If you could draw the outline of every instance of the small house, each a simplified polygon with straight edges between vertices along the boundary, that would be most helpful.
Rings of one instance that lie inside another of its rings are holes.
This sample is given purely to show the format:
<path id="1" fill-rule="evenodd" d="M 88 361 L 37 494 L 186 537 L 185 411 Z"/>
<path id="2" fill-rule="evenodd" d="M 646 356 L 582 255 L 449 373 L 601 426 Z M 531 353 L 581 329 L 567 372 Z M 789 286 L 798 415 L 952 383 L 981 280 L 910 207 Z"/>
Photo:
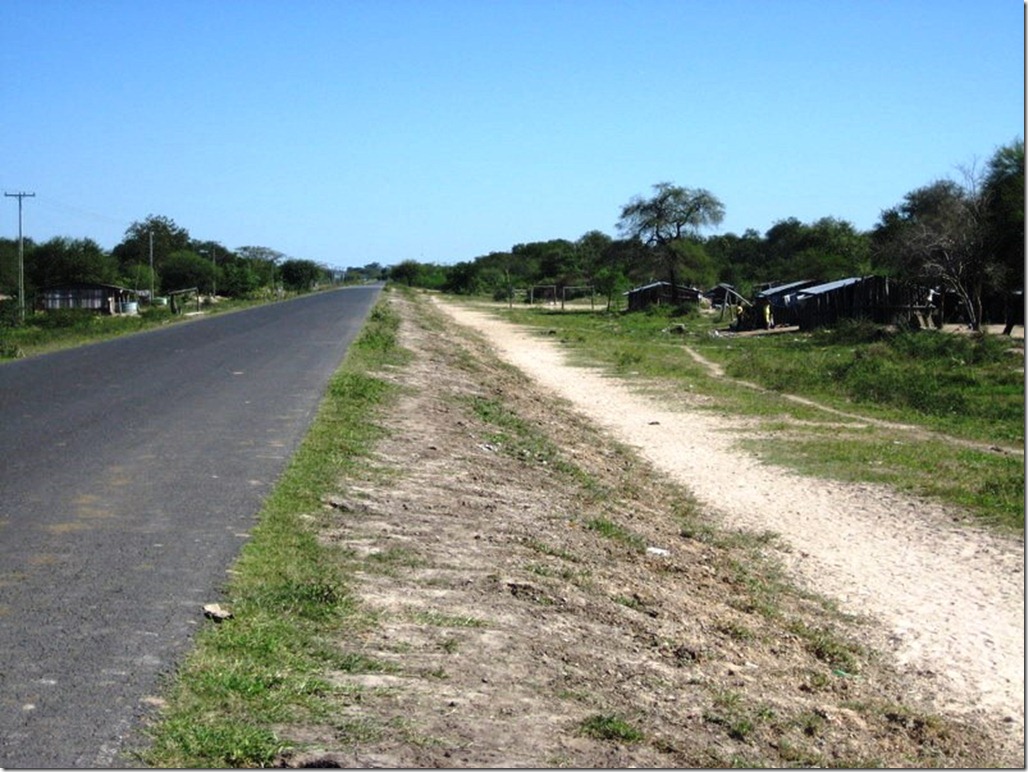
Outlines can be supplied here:
<path id="1" fill-rule="evenodd" d="M 668 305 L 686 302 L 698 303 L 702 296 L 700 289 L 678 285 L 673 287 L 671 283 L 664 281 L 657 281 L 646 285 L 634 288 L 625 293 L 628 299 L 628 311 L 643 311 L 653 306 Z"/>
<path id="2" fill-rule="evenodd" d="M 38 305 L 42 310 L 48 311 L 66 309 L 86 309 L 106 314 L 135 313 L 137 309 L 136 291 L 112 284 L 78 282 L 51 286 L 40 290 Z"/>

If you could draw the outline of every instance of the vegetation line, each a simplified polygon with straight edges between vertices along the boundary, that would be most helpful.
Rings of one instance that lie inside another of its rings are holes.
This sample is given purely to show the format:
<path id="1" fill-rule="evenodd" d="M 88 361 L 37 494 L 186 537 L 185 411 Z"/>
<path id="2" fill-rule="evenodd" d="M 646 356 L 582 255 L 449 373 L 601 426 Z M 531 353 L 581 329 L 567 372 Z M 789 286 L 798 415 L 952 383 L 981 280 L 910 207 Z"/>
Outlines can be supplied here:
<path id="1" fill-rule="evenodd" d="M 376 439 L 382 435 L 373 417 L 392 400 L 394 388 L 369 373 L 406 359 L 395 338 L 399 319 L 380 301 L 330 384 L 314 424 L 260 513 L 260 520 L 234 568 L 224 596 L 233 618 L 220 624 L 209 623 L 197 637 L 195 647 L 167 686 L 166 703 L 149 729 L 150 745 L 138 755 L 141 761 L 156 768 L 257 767 L 270 765 L 283 748 L 272 727 L 283 722 L 318 718 L 330 713 L 341 695 L 321 674 L 332 668 L 347 670 L 355 665 L 329 644 L 334 630 L 357 629 L 366 622 L 352 596 L 341 558 L 317 540 L 313 524 L 324 507 L 324 498 L 335 490 L 341 474 L 359 474 Z"/>

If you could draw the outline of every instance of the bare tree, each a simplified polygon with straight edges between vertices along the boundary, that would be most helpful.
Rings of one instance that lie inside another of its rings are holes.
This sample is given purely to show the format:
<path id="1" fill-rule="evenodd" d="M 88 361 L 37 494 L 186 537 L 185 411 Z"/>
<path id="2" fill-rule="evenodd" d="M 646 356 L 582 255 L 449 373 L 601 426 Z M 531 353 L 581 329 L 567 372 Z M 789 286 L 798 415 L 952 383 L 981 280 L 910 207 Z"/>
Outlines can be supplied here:
<path id="1" fill-rule="evenodd" d="M 909 193 L 901 205 L 883 213 L 881 222 L 875 232 L 876 250 L 908 277 L 943 285 L 957 295 L 966 311 L 968 325 L 975 330 L 981 329 L 982 313 L 982 294 L 990 264 L 987 246 L 986 214 L 988 209 L 988 196 L 983 190 L 981 175 L 973 167 L 963 169 L 963 185 L 951 180 L 940 180 Z"/>

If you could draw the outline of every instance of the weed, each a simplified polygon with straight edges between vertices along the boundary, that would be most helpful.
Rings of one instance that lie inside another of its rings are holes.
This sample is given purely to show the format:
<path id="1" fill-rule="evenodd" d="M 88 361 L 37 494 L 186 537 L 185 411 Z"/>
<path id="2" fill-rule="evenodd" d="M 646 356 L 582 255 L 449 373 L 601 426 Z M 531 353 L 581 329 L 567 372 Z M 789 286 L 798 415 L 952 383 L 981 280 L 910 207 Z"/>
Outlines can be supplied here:
<path id="1" fill-rule="evenodd" d="M 744 625 L 733 621 L 718 624 L 716 629 L 723 633 L 733 640 L 742 641 L 747 641 L 752 640 L 755 638 L 753 631 Z"/>
<path id="2" fill-rule="evenodd" d="M 625 544 L 635 550 L 640 551 L 645 548 L 645 543 L 642 538 L 621 526 L 605 518 L 592 518 L 585 523 L 585 527 L 596 532 L 605 537 Z"/>
<path id="3" fill-rule="evenodd" d="M 810 653 L 818 659 L 833 668 L 849 674 L 855 674 L 859 672 L 859 662 L 858 657 L 862 652 L 854 644 L 850 644 L 842 640 L 827 628 L 810 626 L 803 622 L 795 621 L 788 625 L 788 629 L 803 640 L 805 646 Z"/>
<path id="4" fill-rule="evenodd" d="M 379 573 L 395 577 L 401 569 L 409 569 L 421 567 L 426 563 L 417 553 L 410 549 L 402 547 L 392 547 L 385 550 L 368 554 L 366 558 L 366 567 Z"/>
<path id="5" fill-rule="evenodd" d="M 553 547 L 535 539 L 532 539 L 526 542 L 526 546 L 535 551 L 548 556 L 555 557 L 572 562 L 577 562 L 580 560 L 574 554 L 562 548 Z"/>
<path id="6" fill-rule="evenodd" d="M 641 742 L 644 738 L 643 733 L 623 719 L 613 714 L 599 714 L 588 717 L 580 723 L 580 730 L 582 734 L 596 739 L 621 742 L 631 744 Z"/>
<path id="7" fill-rule="evenodd" d="M 431 611 L 419 611 L 411 612 L 410 617 L 418 623 L 437 627 L 450 628 L 483 628 L 487 626 L 485 621 L 470 616 L 452 615 Z"/>

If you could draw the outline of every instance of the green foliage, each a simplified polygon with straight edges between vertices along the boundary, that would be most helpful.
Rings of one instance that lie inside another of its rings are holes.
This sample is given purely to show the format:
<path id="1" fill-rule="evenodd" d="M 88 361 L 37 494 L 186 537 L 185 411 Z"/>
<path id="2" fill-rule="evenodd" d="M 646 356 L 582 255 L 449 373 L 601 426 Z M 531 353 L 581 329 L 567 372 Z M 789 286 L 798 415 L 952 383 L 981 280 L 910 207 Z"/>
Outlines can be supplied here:
<path id="1" fill-rule="evenodd" d="M 864 322 L 851 322 L 800 341 L 765 338 L 758 344 L 746 346 L 745 351 L 727 367 L 730 375 L 742 378 L 758 377 L 770 388 L 786 391 L 801 390 L 824 393 L 839 391 L 854 401 L 911 410 L 928 417 L 952 417 L 962 422 L 981 421 L 998 429 L 1000 424 L 1010 427 L 1023 420 L 1023 379 L 1008 353 L 1009 341 L 1003 337 L 956 335 L 939 331 L 892 331 Z M 1023 432 L 1011 437 L 1009 429 L 1002 431 L 1006 440 L 1023 437 Z M 802 358 L 792 355 L 801 350 L 807 355 Z"/>
<path id="2" fill-rule="evenodd" d="M 27 284 L 38 288 L 67 283 L 115 283 L 117 276 L 117 263 L 97 243 L 89 239 L 74 240 L 69 238 L 57 237 L 25 252 L 25 272 Z"/>
<path id="3" fill-rule="evenodd" d="M 166 257 L 161 275 L 162 287 L 165 291 L 172 292 L 178 290 L 192 288 L 207 289 L 211 287 L 213 268 L 211 261 L 191 250 L 177 250 Z"/>
<path id="4" fill-rule="evenodd" d="M 32 315 L 28 324 L 40 330 L 73 330 L 84 332 L 99 325 L 101 321 L 100 317 L 93 311 L 86 309 L 57 309 L 49 312 Z"/>
<path id="5" fill-rule="evenodd" d="M 586 528 L 596 532 L 606 538 L 623 543 L 636 551 L 645 550 L 645 544 L 641 537 L 622 526 L 606 518 L 599 517 L 591 519 L 584 524 Z"/>
<path id="6" fill-rule="evenodd" d="M 161 732 L 147 758 L 169 759 L 167 766 L 203 768 L 262 768 L 270 765 L 282 748 L 272 732 L 266 728 L 253 726 L 244 721 L 225 721 L 213 726 L 208 722 L 196 722 L 189 716 L 168 721 L 163 726 Z"/>
<path id="7" fill-rule="evenodd" d="M 581 734 L 597 739 L 632 744 L 641 742 L 645 736 L 641 731 L 623 719 L 613 714 L 599 714 L 588 717 L 580 723 Z"/>
<path id="8" fill-rule="evenodd" d="M 987 249 L 997 259 L 988 277 L 992 287 L 1001 290 L 1015 290 L 1024 286 L 1025 248 L 1025 146 L 1023 140 L 1019 139 L 997 149 L 989 162 L 983 188 L 986 203 L 985 220 Z"/>
<path id="9" fill-rule="evenodd" d="M 293 259 L 283 262 L 279 268 L 279 273 L 282 282 L 286 288 L 300 292 L 308 292 L 315 288 L 320 282 L 325 280 L 325 273 L 323 268 L 313 261 Z"/>

